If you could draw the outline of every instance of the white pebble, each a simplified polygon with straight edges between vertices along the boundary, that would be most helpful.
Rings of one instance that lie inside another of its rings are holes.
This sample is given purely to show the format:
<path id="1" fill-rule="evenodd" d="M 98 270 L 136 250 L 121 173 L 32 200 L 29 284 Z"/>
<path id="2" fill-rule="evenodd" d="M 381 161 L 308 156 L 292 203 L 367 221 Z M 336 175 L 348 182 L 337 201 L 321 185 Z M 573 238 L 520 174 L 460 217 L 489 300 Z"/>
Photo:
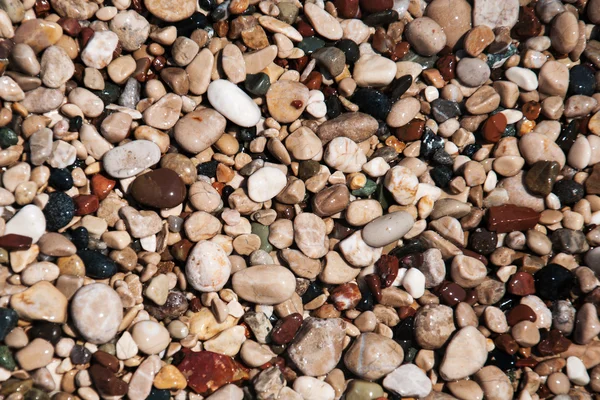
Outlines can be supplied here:
<path id="1" fill-rule="evenodd" d="M 424 294 L 425 290 L 425 277 L 423 273 L 419 270 L 415 268 L 410 268 L 406 273 L 403 280 L 402 279 L 402 284 L 406 290 L 412 297 L 416 299 L 420 298 Z"/>

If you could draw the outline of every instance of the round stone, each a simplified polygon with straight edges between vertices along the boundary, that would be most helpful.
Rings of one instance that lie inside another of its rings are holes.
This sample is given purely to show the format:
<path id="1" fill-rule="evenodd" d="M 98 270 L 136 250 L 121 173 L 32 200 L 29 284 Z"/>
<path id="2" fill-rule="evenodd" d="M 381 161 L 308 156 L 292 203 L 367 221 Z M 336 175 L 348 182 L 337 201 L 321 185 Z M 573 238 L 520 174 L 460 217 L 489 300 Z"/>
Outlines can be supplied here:
<path id="1" fill-rule="evenodd" d="M 161 323 L 148 320 L 146 321 L 141 321 L 135 324 L 131 330 L 131 334 L 133 339 L 137 345 L 139 350 L 148 355 L 157 354 L 166 349 L 170 341 L 170 336 L 168 331 Z"/>
<path id="2" fill-rule="evenodd" d="M 71 220 L 75 214 L 75 206 L 73 200 L 66 194 L 62 192 L 54 192 L 49 195 L 49 199 L 43 211 L 46 221 L 46 227 L 48 231 L 57 231 L 67 225 Z"/>
<path id="3" fill-rule="evenodd" d="M 217 244 L 207 241 L 200 241 L 194 247 L 189 254 L 186 265 L 186 276 L 189 283 L 197 290 L 204 292 L 214 292 L 223 288 L 228 281 L 231 271 L 231 263 L 224 250 Z"/>
<path id="4" fill-rule="evenodd" d="M 273 167 L 262 167 L 248 178 L 248 195 L 254 202 L 264 202 L 273 198 L 283 190 L 287 184 L 287 179 L 285 174 L 280 169 Z"/>
<path id="5" fill-rule="evenodd" d="M 75 294 L 71 302 L 71 315 L 75 327 L 86 341 L 96 344 L 101 344 L 106 343 L 113 339 L 123 318 L 123 306 L 120 297 L 110 286 L 100 283 L 94 283 L 82 287 Z"/>
<path id="6" fill-rule="evenodd" d="M 177 206 L 185 200 L 186 194 L 186 189 L 184 183 L 176 172 L 167 168 L 160 168 L 139 176 L 134 180 L 130 187 L 129 192 L 136 201 L 145 206 L 160 208 L 172 208 Z"/>
<path id="7" fill-rule="evenodd" d="M 537 295 L 543 299 L 553 301 L 568 298 L 574 285 L 574 277 L 568 269 L 558 264 L 549 264 L 535 273 L 535 286 Z"/>

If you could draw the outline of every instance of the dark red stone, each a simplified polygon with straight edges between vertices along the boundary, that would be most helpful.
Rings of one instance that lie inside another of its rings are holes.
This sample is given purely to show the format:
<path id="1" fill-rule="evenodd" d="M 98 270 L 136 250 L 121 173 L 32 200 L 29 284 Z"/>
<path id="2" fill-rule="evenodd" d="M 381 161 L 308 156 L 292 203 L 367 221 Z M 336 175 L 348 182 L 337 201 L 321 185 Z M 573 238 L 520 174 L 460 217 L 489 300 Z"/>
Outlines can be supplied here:
<path id="1" fill-rule="evenodd" d="M 515 366 L 518 368 L 530 367 L 531 368 L 535 367 L 538 363 L 539 362 L 530 357 L 529 357 L 521 359 L 517 359 Z"/>
<path id="2" fill-rule="evenodd" d="M 51 6 L 48 0 L 36 0 L 35 4 L 34 5 L 34 9 L 35 13 L 38 18 L 44 18 L 48 14 L 51 9 Z"/>
<path id="3" fill-rule="evenodd" d="M 311 37 L 315 35 L 315 31 L 313 27 L 309 24 L 303 20 L 299 20 L 296 24 L 296 28 L 300 34 L 304 37 Z"/>
<path id="4" fill-rule="evenodd" d="M 393 0 L 360 0 L 360 6 L 361 10 L 369 13 L 373 13 L 387 10 L 392 8 L 393 4 Z"/>
<path id="5" fill-rule="evenodd" d="M 347 283 L 338 286 L 331 291 L 330 298 L 333 303 L 335 307 L 338 311 L 342 311 L 352 309 L 358 304 L 362 297 L 358 285 L 351 283 Z"/>
<path id="6" fill-rule="evenodd" d="M 457 284 L 453 282 L 445 281 L 440 285 L 436 288 L 435 293 L 439 296 L 443 303 L 451 307 L 454 306 L 460 302 L 465 300 L 466 296 L 465 290 Z"/>
<path id="7" fill-rule="evenodd" d="M 494 343 L 496 347 L 508 354 L 511 355 L 515 354 L 518 351 L 519 347 L 515 340 L 513 339 L 511 335 L 507 334 L 502 334 L 495 338 Z"/>
<path id="8" fill-rule="evenodd" d="M 406 125 L 395 129 L 394 135 L 401 141 L 410 142 L 420 140 L 424 132 L 425 128 L 425 121 L 417 119 L 414 119 Z"/>
<path id="9" fill-rule="evenodd" d="M 125 395 L 128 390 L 128 384 L 122 380 L 116 377 L 114 373 L 109 369 L 98 364 L 90 366 L 89 370 L 90 376 L 93 383 L 101 397 L 120 397 Z"/>
<path id="10" fill-rule="evenodd" d="M 99 206 L 99 201 L 97 195 L 80 195 L 73 198 L 73 200 L 76 209 L 75 214 L 77 216 L 82 216 L 86 215 L 91 214 L 98 210 Z"/>
<path id="11" fill-rule="evenodd" d="M 531 229 L 533 229 L 538 222 L 541 214 L 530 208 L 511 205 L 504 205 L 489 208 L 487 217 L 488 223 L 488 230 L 497 232 L 498 233 L 507 233 L 515 231 L 525 231 Z"/>
<path id="12" fill-rule="evenodd" d="M 321 87 L 322 81 L 322 75 L 320 72 L 316 71 L 312 71 L 307 78 L 306 81 L 303 82 L 308 89 L 313 90 L 317 90 Z"/>
<path id="13" fill-rule="evenodd" d="M 160 168 L 141 175 L 134 180 L 129 189 L 129 192 L 136 201 L 142 205 L 157 208 L 172 208 L 177 206 L 185 200 L 186 194 L 186 190 L 185 185 L 177 173 L 171 169 L 165 168 Z"/>
<path id="14" fill-rule="evenodd" d="M 487 119 L 484 124 L 482 129 L 483 135 L 486 140 L 491 143 L 497 143 L 500 139 L 506 128 L 507 124 L 507 119 L 505 115 L 501 113 L 497 113 Z"/>
<path id="15" fill-rule="evenodd" d="M 366 282 L 368 286 L 370 291 L 378 302 L 380 302 L 382 298 L 381 287 L 381 280 L 379 276 L 375 274 L 370 274 L 365 276 L 365 282 Z"/>
<path id="16" fill-rule="evenodd" d="M 290 343 L 294 338 L 301 326 L 303 321 L 302 315 L 298 313 L 293 313 L 277 321 L 271 333 L 271 338 L 274 343 L 281 345 Z"/>
<path id="17" fill-rule="evenodd" d="M 98 364 L 109 369 L 111 371 L 115 373 L 119 371 L 119 362 L 118 358 L 104 351 L 98 350 L 93 354 L 92 358 L 94 364 Z"/>
<path id="18" fill-rule="evenodd" d="M 106 198 L 109 194 L 116 186 L 116 181 L 108 178 L 100 174 L 96 174 L 92 176 L 90 186 L 91 184 L 91 189 L 92 193 L 96 195 L 100 201 Z"/>
<path id="19" fill-rule="evenodd" d="M 8 234 L 0 237 L 0 248 L 3 248 L 8 251 L 26 250 L 30 248 L 32 243 L 32 239 L 31 237 L 15 234 Z"/>
<path id="20" fill-rule="evenodd" d="M 56 22 L 63 28 L 63 32 L 72 37 L 77 37 L 80 33 L 82 29 L 81 25 L 79 24 L 78 20 L 77 20 L 73 18 L 61 18 Z"/>
<path id="21" fill-rule="evenodd" d="M 456 77 L 455 71 L 457 63 L 456 58 L 453 54 L 449 54 L 439 58 L 436 62 L 436 66 L 445 81 L 449 81 Z"/>
<path id="22" fill-rule="evenodd" d="M 548 333 L 547 337 L 543 338 L 537 346 L 537 350 L 541 356 L 548 356 L 562 353 L 566 351 L 572 343 L 569 339 L 565 338 L 559 330 L 553 329 Z"/>
<path id="23" fill-rule="evenodd" d="M 183 355 L 183 359 L 177 366 L 187 379 L 188 386 L 197 393 L 203 395 L 210 394 L 227 384 L 234 383 L 249 379 L 249 372 L 245 367 L 231 357 L 208 351 L 193 352 L 188 349 L 184 349 L 176 355 Z"/>
<path id="24" fill-rule="evenodd" d="M 507 291 L 512 294 L 520 296 L 525 296 L 530 295 L 535 293 L 535 284 L 534 279 L 532 275 L 526 272 L 516 272 L 509 280 L 507 286 Z"/>
<path id="25" fill-rule="evenodd" d="M 94 34 L 94 32 L 91 28 L 87 27 L 83 27 L 80 31 L 79 37 L 81 45 L 79 48 L 84 49 L 88 42 Z"/>
<path id="26" fill-rule="evenodd" d="M 512 37 L 518 40 L 525 40 L 529 38 L 538 36 L 542 32 L 543 26 L 542 24 L 536 15 L 533 7 L 524 6 L 520 8 L 518 21 L 515 25 L 512 30 Z"/>
<path id="27" fill-rule="evenodd" d="M 396 278 L 398 274 L 399 268 L 399 261 L 397 257 L 390 255 L 382 255 L 375 265 L 377 273 L 381 279 L 381 283 L 383 287 L 388 287 L 392 285 Z"/>
<path id="28" fill-rule="evenodd" d="M 359 12 L 359 0 L 334 0 L 334 4 L 338 12 L 338 16 L 342 17 L 347 19 L 356 18 Z"/>
<path id="29" fill-rule="evenodd" d="M 519 304 L 510 310 L 506 315 L 507 321 L 510 326 L 513 326 L 522 321 L 526 321 L 535 322 L 537 318 L 537 316 L 533 310 L 528 306 L 524 304 Z"/>

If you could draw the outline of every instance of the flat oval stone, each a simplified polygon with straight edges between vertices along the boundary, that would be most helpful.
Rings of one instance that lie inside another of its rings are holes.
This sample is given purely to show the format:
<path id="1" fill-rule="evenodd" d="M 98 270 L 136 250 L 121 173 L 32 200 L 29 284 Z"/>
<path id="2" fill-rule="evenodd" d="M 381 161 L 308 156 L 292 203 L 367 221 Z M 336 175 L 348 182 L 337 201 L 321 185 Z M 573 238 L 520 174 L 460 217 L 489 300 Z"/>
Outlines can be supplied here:
<path id="1" fill-rule="evenodd" d="M 333 215 L 344 210 L 347 206 L 350 200 L 350 192 L 345 184 L 337 184 L 324 189 L 315 195 L 312 200 L 312 207 L 315 214 L 321 217 L 325 217 Z"/>
<path id="2" fill-rule="evenodd" d="M 211 82 L 208 88 L 207 96 L 210 103 L 216 110 L 228 119 L 238 125 L 244 127 L 250 127 L 256 125 L 260 119 L 261 113 L 258 107 L 251 98 L 236 85 L 226 80 L 221 79 Z"/>
<path id="3" fill-rule="evenodd" d="M 277 265 L 259 265 L 244 269 L 233 275 L 232 282 L 233 289 L 242 299 L 256 304 L 267 305 L 272 305 L 281 303 L 289 299 L 295 293 L 296 285 L 296 281 L 293 273 L 287 268 Z"/>
<path id="4" fill-rule="evenodd" d="M 138 322 L 134 325 L 131 331 L 132 338 L 136 343 L 140 351 L 150 355 L 159 353 L 167 347 L 170 341 L 170 336 L 168 330 L 160 323 L 148 320 Z"/>
<path id="5" fill-rule="evenodd" d="M 133 182 L 130 187 L 129 192 L 137 202 L 146 206 L 158 208 L 173 208 L 180 204 L 185 200 L 186 194 L 186 189 L 184 183 L 176 172 L 167 168 L 160 168 L 139 176 Z"/>
<path id="6" fill-rule="evenodd" d="M 181 119 L 177 123 L 174 128 L 174 137 L 177 142 L 185 150 L 191 153 L 199 153 L 205 150 L 217 142 L 224 132 L 227 122 L 225 118 L 215 110 L 204 108 L 206 109 L 197 110 L 187 114 Z"/>
<path id="7" fill-rule="evenodd" d="M 447 346 L 443 359 L 440 365 L 440 374 L 445 380 L 449 381 L 463 379 L 478 371 L 485 364 L 488 354 L 486 346 L 486 339 L 474 326 L 467 326 L 456 333 Z"/>
<path id="8" fill-rule="evenodd" d="M 383 247 L 400 239 L 414 226 L 414 219 L 410 213 L 403 211 L 399 211 L 381 216 L 370 222 L 363 228 L 362 237 L 365 243 L 372 247 Z"/>
<path id="9" fill-rule="evenodd" d="M 16 44 L 23 43 L 28 45 L 37 53 L 56 43 L 62 35 L 63 31 L 59 24 L 41 19 L 32 19 L 23 22 L 15 31 L 15 35 L 12 39 Z"/>
<path id="10" fill-rule="evenodd" d="M 472 13 L 470 4 L 465 0 L 456 0 L 452 1 L 442 0 L 434 0 L 427 6 L 426 11 L 427 16 L 435 21 L 442 27 L 447 38 L 447 46 L 454 47 L 461 37 L 471 29 L 471 15 Z"/>
<path id="11" fill-rule="evenodd" d="M 104 170 L 111 176 L 115 178 L 126 178 L 134 176 L 146 169 L 156 164 L 160 161 L 161 154 L 160 149 L 155 143 L 147 140 L 135 140 L 121 146 L 115 147 L 104 154 L 103 161 Z"/>
<path id="12" fill-rule="evenodd" d="M 82 336 L 89 342 L 96 344 L 101 344 L 109 342 L 115 336 L 123 318 L 123 307 L 120 296 L 108 285 L 100 283 L 95 283 L 81 287 L 75 294 L 71 302 L 71 315 L 75 327 Z"/>
<path id="13" fill-rule="evenodd" d="M 197 290 L 204 292 L 214 292 L 223 288 L 228 281 L 231 271 L 231 262 L 222 248 L 217 244 L 207 241 L 200 241 L 193 248 L 188 257 L 185 271 L 188 282 Z"/>

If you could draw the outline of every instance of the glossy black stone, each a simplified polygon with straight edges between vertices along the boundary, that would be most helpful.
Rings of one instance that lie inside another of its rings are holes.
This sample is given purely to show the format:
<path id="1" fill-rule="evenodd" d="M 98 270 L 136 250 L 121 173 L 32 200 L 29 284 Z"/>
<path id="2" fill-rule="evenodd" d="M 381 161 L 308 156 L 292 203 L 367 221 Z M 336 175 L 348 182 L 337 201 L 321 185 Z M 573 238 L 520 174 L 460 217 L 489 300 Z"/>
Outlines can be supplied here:
<path id="1" fill-rule="evenodd" d="M 95 279 L 104 279 L 109 278 L 117 272 L 117 266 L 115 262 L 106 256 L 96 251 L 90 250 L 82 250 L 77 253 L 84 263 L 86 271 L 86 275 Z"/>
<path id="2" fill-rule="evenodd" d="M 355 63 L 359 59 L 360 55 L 359 47 L 353 40 L 347 39 L 343 39 L 338 41 L 334 46 L 343 51 L 346 57 L 346 62 L 351 65 Z"/>
<path id="3" fill-rule="evenodd" d="M 154 387 L 153 386 L 149 395 L 146 400 L 168 400 L 171 398 L 171 394 L 169 390 L 163 389 L 158 389 Z"/>
<path id="4" fill-rule="evenodd" d="M 302 300 L 303 304 L 306 304 L 313 300 L 322 294 L 323 294 L 323 289 L 322 285 L 318 282 L 314 281 L 316 282 L 311 282 L 306 291 L 302 296 Z"/>
<path id="5" fill-rule="evenodd" d="M 462 155 L 464 155 L 470 158 L 472 158 L 475 153 L 480 149 L 481 149 L 481 145 L 479 144 L 471 144 L 467 145 L 463 148 Z"/>
<path id="6" fill-rule="evenodd" d="M 441 137 L 435 134 L 427 127 L 421 139 L 420 156 L 428 159 L 433 156 L 434 153 L 444 147 L 444 139 Z"/>
<path id="7" fill-rule="evenodd" d="M 498 242 L 497 232 L 491 232 L 484 228 L 476 228 L 469 236 L 469 248 L 478 253 L 484 255 L 489 255 L 496 249 Z"/>
<path id="8" fill-rule="evenodd" d="M 570 76 L 568 90 L 570 95 L 584 95 L 589 96 L 593 95 L 596 89 L 596 82 L 594 70 L 586 65 L 582 64 L 580 65 L 576 65 L 571 68 L 569 72 Z"/>
<path id="9" fill-rule="evenodd" d="M 394 80 L 390 86 L 390 94 L 389 96 L 392 102 L 396 101 L 409 89 L 413 82 L 413 77 L 409 74 L 410 75 L 404 75 L 399 78 Z"/>
<path id="10" fill-rule="evenodd" d="M 89 242 L 89 235 L 88 230 L 84 227 L 79 227 L 69 231 L 70 236 L 70 240 L 71 240 L 78 250 L 84 250 L 88 248 Z"/>
<path id="11" fill-rule="evenodd" d="M 534 276 L 535 280 L 536 294 L 544 300 L 548 300 L 553 301 L 568 298 L 573 287 L 575 279 L 572 273 L 564 267 L 558 264 L 550 264 L 537 271 Z"/>
<path id="12" fill-rule="evenodd" d="M 0 308 L 0 341 L 3 341 L 8 333 L 14 328 L 16 327 L 19 318 L 17 313 L 12 309 L 2 307 L 4 308 Z"/>
<path id="13" fill-rule="evenodd" d="M 453 164 L 453 160 L 451 156 L 444 150 L 443 149 L 439 149 L 434 153 L 432 157 L 432 161 L 440 165 L 448 166 L 452 166 Z"/>
<path id="14" fill-rule="evenodd" d="M 331 96 L 325 100 L 325 102 L 327 109 L 327 115 L 328 119 L 333 119 L 342 114 L 343 108 L 342 104 L 338 97 L 339 96 Z"/>
<path id="15" fill-rule="evenodd" d="M 262 72 L 255 74 L 248 74 L 244 83 L 244 86 L 247 91 L 257 96 L 262 96 L 266 94 L 269 89 L 271 84 L 269 76 Z"/>
<path id="16" fill-rule="evenodd" d="M 352 102 L 358 106 L 361 112 L 368 114 L 379 120 L 385 120 L 391 109 L 392 104 L 389 98 L 384 94 L 378 90 L 367 88 L 361 88 L 356 91 L 352 97 Z"/>
<path id="17" fill-rule="evenodd" d="M 211 161 L 203 163 L 197 165 L 197 174 L 200 175 L 206 176 L 212 178 L 216 177 L 216 171 L 218 163 L 215 159 Z"/>
<path id="18" fill-rule="evenodd" d="M 400 259 L 412 253 L 421 253 L 427 250 L 428 246 L 427 248 L 419 239 L 413 239 L 405 241 L 403 247 L 397 247 L 389 253 Z"/>
<path id="19" fill-rule="evenodd" d="M 9 128 L 10 127 L 2 127 L 4 128 L 0 128 L 0 146 L 3 150 L 4 149 L 17 144 L 18 142 L 18 135 L 14 130 Z"/>
<path id="20" fill-rule="evenodd" d="M 555 182 L 552 191 L 560 200 L 561 206 L 572 205 L 582 199 L 585 193 L 584 187 L 579 183 L 572 180 L 564 179 L 559 181 Z"/>
<path id="21" fill-rule="evenodd" d="M 398 21 L 399 17 L 398 12 L 394 10 L 385 10 L 379 12 L 373 13 L 364 18 L 363 21 L 366 25 L 373 27 L 380 26 L 386 26 L 393 22 Z"/>
<path id="22" fill-rule="evenodd" d="M 305 52 L 305 54 L 309 55 L 324 47 L 325 47 L 325 41 L 318 37 L 314 36 L 306 37 L 300 42 L 296 46 Z"/>
<path id="23" fill-rule="evenodd" d="M 404 319 L 394 328 L 393 333 L 393 339 L 398 342 L 402 341 L 411 342 L 414 340 L 414 318 L 415 317 L 411 316 Z"/>
<path id="24" fill-rule="evenodd" d="M 100 97 L 104 104 L 106 106 L 113 103 L 117 103 L 118 100 L 121 94 L 121 88 L 117 85 L 106 80 L 104 89 L 91 91 L 99 97 Z"/>
<path id="25" fill-rule="evenodd" d="M 83 365 L 89 363 L 91 360 L 92 353 L 88 349 L 83 346 L 79 345 L 75 345 L 72 349 L 70 353 L 70 358 L 72 363 L 76 365 Z"/>
<path id="26" fill-rule="evenodd" d="M 201 8 L 207 11 L 211 11 L 217 4 L 217 1 L 215 0 L 199 0 L 199 4 Z"/>
<path id="27" fill-rule="evenodd" d="M 431 102 L 431 113 L 434 118 L 438 123 L 442 123 L 451 118 L 461 115 L 459 104 L 456 102 L 439 98 Z"/>
<path id="28" fill-rule="evenodd" d="M 256 137 L 256 127 L 254 126 L 249 128 L 242 127 L 239 132 L 238 139 L 241 142 L 248 142 L 254 140 Z"/>
<path id="29" fill-rule="evenodd" d="M 496 306 L 505 312 L 515 307 L 516 305 L 520 304 L 521 297 L 508 293 L 506 293 L 504 297 L 498 302 Z"/>
<path id="30" fill-rule="evenodd" d="M 355 308 L 360 311 L 369 311 L 373 310 L 375 303 L 375 299 L 370 290 L 363 290 L 365 291 L 361 291 L 361 299 Z"/>
<path id="31" fill-rule="evenodd" d="M 229 15 L 229 9 L 228 9 L 230 2 L 225 1 L 221 4 L 215 8 L 214 9 L 210 14 L 211 19 L 214 21 L 219 21 L 227 19 Z"/>
<path id="32" fill-rule="evenodd" d="M 72 132 L 78 132 L 81 127 L 83 123 L 83 118 L 80 116 L 75 116 L 69 120 L 69 131 Z"/>
<path id="33" fill-rule="evenodd" d="M 380 140 L 384 140 L 391 135 L 391 133 L 388 125 L 383 121 L 379 121 L 378 131 L 377 129 L 376 135 Z"/>
<path id="34" fill-rule="evenodd" d="M 551 240 L 553 244 L 553 248 L 556 253 L 579 254 L 586 252 L 589 248 L 584 232 L 563 228 L 554 231 L 551 235 Z"/>
<path id="35" fill-rule="evenodd" d="M 57 231 L 67 225 L 73 217 L 75 212 L 75 206 L 73 200 L 66 194 L 62 192 L 54 192 L 49 195 L 48 201 L 43 211 L 46 221 L 46 229 L 49 231 Z"/>
<path id="36" fill-rule="evenodd" d="M 430 170 L 430 175 L 433 180 L 438 187 L 442 188 L 446 188 L 450 182 L 453 176 L 453 172 L 451 168 L 447 166 L 438 166 Z"/>
<path id="37" fill-rule="evenodd" d="M 52 344 L 56 344 L 60 340 L 62 331 L 60 325 L 44 321 L 39 321 L 34 324 L 32 328 L 28 330 L 28 334 L 31 339 L 40 338 L 46 340 Z"/>
<path id="38" fill-rule="evenodd" d="M 488 358 L 485 365 L 488 366 L 492 365 L 497 367 L 503 371 L 507 371 L 516 367 L 516 356 L 507 354 L 507 353 L 497 348 L 488 353 Z"/>
<path id="39" fill-rule="evenodd" d="M 563 128 L 556 141 L 556 142 L 566 155 L 576 139 L 578 134 L 579 122 L 578 120 L 572 120 L 568 125 L 566 124 L 563 125 Z"/>
<path id="40" fill-rule="evenodd" d="M 73 187 L 73 179 L 70 171 L 66 169 L 52 169 L 48 182 L 50 186 L 59 191 L 67 191 Z"/>

